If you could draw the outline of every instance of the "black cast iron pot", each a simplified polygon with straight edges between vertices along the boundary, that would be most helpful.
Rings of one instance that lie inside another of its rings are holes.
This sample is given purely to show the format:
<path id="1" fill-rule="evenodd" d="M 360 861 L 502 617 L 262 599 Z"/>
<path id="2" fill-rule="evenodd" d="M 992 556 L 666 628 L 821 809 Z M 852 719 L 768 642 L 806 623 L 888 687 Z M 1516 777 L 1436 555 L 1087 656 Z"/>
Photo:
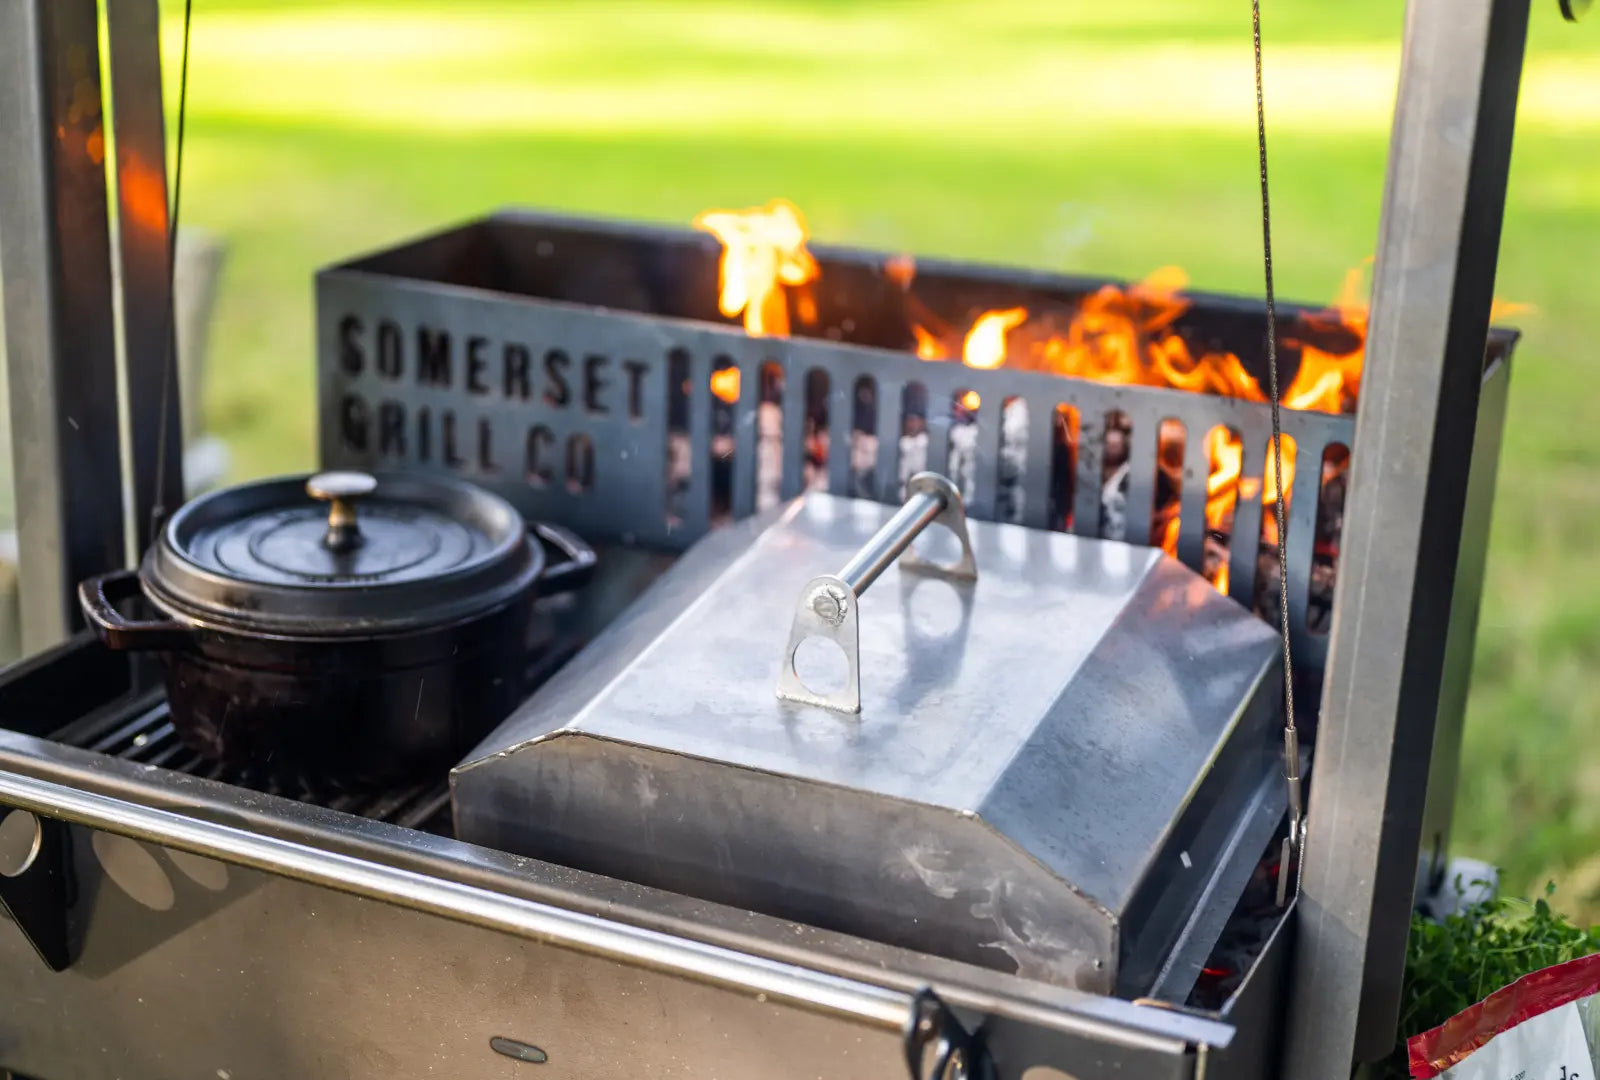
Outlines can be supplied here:
<path id="1" fill-rule="evenodd" d="M 87 619 L 110 649 L 161 653 L 173 725 L 188 746 L 230 766 L 264 771 L 318 786 L 365 787 L 441 775 L 524 698 L 529 624 L 535 598 L 580 587 L 594 572 L 595 553 L 573 534 L 551 525 L 527 526 L 509 502 L 464 482 L 436 477 L 328 473 L 263 481 L 212 493 L 185 505 L 167 524 L 137 571 L 119 571 L 82 582 L 78 593 Z M 122 610 L 141 596 L 156 615 L 146 618 Z M 545 545 L 561 553 L 552 566 Z"/>

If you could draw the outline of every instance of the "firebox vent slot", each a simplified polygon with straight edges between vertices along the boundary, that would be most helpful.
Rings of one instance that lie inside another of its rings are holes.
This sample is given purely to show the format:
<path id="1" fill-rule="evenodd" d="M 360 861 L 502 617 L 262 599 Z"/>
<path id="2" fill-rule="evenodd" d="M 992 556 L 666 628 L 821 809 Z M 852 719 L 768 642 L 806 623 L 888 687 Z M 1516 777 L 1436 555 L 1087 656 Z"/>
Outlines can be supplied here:
<path id="1" fill-rule="evenodd" d="M 686 516 L 686 501 L 694 467 L 689 452 L 690 404 L 690 357 L 686 349 L 674 348 L 667 353 L 667 443 L 663 450 L 663 463 L 667 498 L 665 510 L 669 528 L 681 526 Z"/>
<path id="2" fill-rule="evenodd" d="M 875 379 L 869 375 L 862 375 L 855 380 L 852 397 L 849 445 L 849 495 L 857 498 L 876 499 L 880 490 L 878 482 L 878 391 Z"/>
<path id="3" fill-rule="evenodd" d="M 1023 523 L 1029 510 L 1028 463 L 1032 447 L 1028 438 L 1030 431 L 1030 412 L 1027 399 L 1013 394 L 1003 400 L 1000 410 L 1001 436 L 996 467 L 995 520 L 1011 523 Z M 1042 472 L 1048 477 L 1048 443 L 1044 452 L 1034 459 L 1041 464 L 1034 472 Z M 1048 430 L 1041 417 L 1041 426 Z"/>
<path id="4" fill-rule="evenodd" d="M 827 467 L 830 405 L 829 396 L 830 380 L 829 373 L 825 368 L 813 367 L 807 372 L 796 393 L 785 395 L 784 428 L 785 432 L 784 497 L 790 498 L 807 489 L 828 487 Z"/>
<path id="5" fill-rule="evenodd" d="M 928 446 L 930 439 L 928 416 L 928 394 L 926 386 L 919 381 L 912 381 L 905 384 L 901 397 L 900 437 L 897 449 L 896 499 L 904 500 L 906 481 L 913 475 L 928 468 Z"/>
<path id="6" fill-rule="evenodd" d="M 1263 449 L 1262 473 L 1259 485 L 1260 528 L 1258 543 L 1252 546 L 1257 558 L 1249 606 L 1262 618 L 1275 623 L 1278 618 L 1279 590 L 1278 580 L 1279 570 L 1276 556 L 1277 530 L 1275 501 L 1277 486 L 1274 474 L 1274 455 L 1272 443 L 1269 438 Z M 1291 435 L 1283 436 L 1282 455 L 1284 474 L 1285 521 L 1292 545 L 1298 538 L 1293 519 L 1295 507 L 1304 505 L 1297 497 L 1296 484 L 1304 470 L 1297 459 L 1299 445 Z M 1297 623 L 1291 583 L 1290 608 L 1291 627 Z"/>
<path id="7" fill-rule="evenodd" d="M 1347 490 L 1350 454 L 1347 445 L 1335 442 L 1328 445 L 1323 454 L 1312 556 L 1308 580 L 1306 629 L 1311 635 L 1324 636 L 1330 631 L 1332 606 L 1335 590 L 1335 563 L 1338 541 L 1341 536 L 1345 496 Z"/>
<path id="8" fill-rule="evenodd" d="M 745 467 L 752 473 L 755 511 L 764 510 L 778 503 L 782 483 L 784 447 L 784 368 L 775 361 L 765 360 L 759 365 L 760 381 L 754 425 L 740 428 L 741 436 L 753 435 L 752 451 L 741 460 L 751 463 Z M 743 518 L 748 512 L 740 509 L 736 495 L 736 515 Z M 741 486 L 739 492 L 753 489 Z M 752 400 L 747 392 L 744 402 Z M 743 442 L 738 452 L 743 453 Z"/>
<path id="9" fill-rule="evenodd" d="M 946 465 L 941 471 L 952 480 L 961 492 L 964 501 L 969 507 L 974 504 L 978 469 L 978 442 L 980 435 L 979 415 L 983 405 L 981 395 L 971 389 L 959 388 L 951 395 L 949 403 L 949 424 L 946 442 Z"/>
<path id="10" fill-rule="evenodd" d="M 1153 469 L 1153 452 L 1141 454 L 1131 418 L 1122 409 L 1115 409 L 1106 414 L 1100 432 L 1100 505 L 1098 537 L 1121 541 L 1133 537 L 1143 537 L 1148 531 L 1148 505 L 1153 496 L 1153 480 L 1148 471 Z M 1147 509 L 1141 514 L 1137 508 L 1142 505 Z"/>
<path id="11" fill-rule="evenodd" d="M 1158 429 L 1155 474 L 1153 478 L 1154 494 L 1150 525 L 1147 533 L 1149 546 L 1162 548 L 1176 555 L 1179 531 L 1182 526 L 1182 496 L 1185 486 L 1184 468 L 1187 433 L 1183 421 L 1170 417 L 1161 419 Z"/>
<path id="12" fill-rule="evenodd" d="M 1051 419 L 1049 434 L 1049 485 L 1048 527 L 1058 531 L 1074 531 L 1074 493 L 1077 487 L 1078 451 L 1080 443 L 1079 412 L 1072 404 L 1058 402 L 1048 414 L 1042 409 L 1040 415 L 1049 415 Z M 1030 428 L 1030 439 L 1036 434 Z M 1047 460 L 1041 455 L 1035 460 Z"/>
<path id="13" fill-rule="evenodd" d="M 712 526 L 726 524 L 734 518 L 735 474 L 739 459 L 735 437 L 741 426 L 738 422 L 744 378 L 737 364 L 731 357 L 723 354 L 713 358 L 709 383 L 710 393 L 708 403 L 711 420 L 708 455 L 706 460 L 709 483 L 709 520 Z"/>

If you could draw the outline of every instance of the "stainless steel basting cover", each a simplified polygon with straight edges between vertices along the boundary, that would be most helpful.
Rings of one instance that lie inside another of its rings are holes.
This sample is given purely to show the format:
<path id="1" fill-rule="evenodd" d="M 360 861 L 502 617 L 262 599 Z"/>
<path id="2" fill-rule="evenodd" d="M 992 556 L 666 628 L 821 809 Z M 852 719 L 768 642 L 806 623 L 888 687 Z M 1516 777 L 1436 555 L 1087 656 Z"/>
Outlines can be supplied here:
<path id="1" fill-rule="evenodd" d="M 1198 967 L 1261 852 L 1283 807 L 1276 732 L 1282 663 L 1273 630 L 1160 551 L 989 522 L 969 526 L 977 575 L 933 575 L 894 559 L 916 530 L 938 518 L 965 533 L 960 514 L 923 491 L 902 509 L 815 493 L 704 539 L 626 613 L 471 754 L 451 775 L 457 835 L 476 843 L 1066 985 L 1138 995 Z M 841 608 L 859 623 L 859 713 L 849 711 L 849 693 L 817 705 L 787 681 L 790 650 L 806 634 L 848 631 Z M 850 559 L 839 576 L 816 576 Z"/>

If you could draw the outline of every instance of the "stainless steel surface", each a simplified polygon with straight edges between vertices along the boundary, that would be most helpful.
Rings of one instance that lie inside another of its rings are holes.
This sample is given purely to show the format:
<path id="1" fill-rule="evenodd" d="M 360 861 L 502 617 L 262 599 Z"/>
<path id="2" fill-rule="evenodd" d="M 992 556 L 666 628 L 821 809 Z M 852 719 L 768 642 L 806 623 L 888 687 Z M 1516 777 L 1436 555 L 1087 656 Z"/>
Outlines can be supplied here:
<path id="1" fill-rule="evenodd" d="M 837 576 L 859 597 L 899 557 L 902 568 L 934 572 L 957 580 L 975 580 L 977 576 L 961 493 L 948 478 L 933 473 L 919 473 L 908 480 L 906 502 L 842 569 Z M 927 526 L 936 522 L 948 529 L 960 545 L 961 553 L 954 563 L 941 563 L 922 556 L 910 546 Z"/>
<path id="2" fill-rule="evenodd" d="M 899 1027 L 799 1009 L 782 1000 L 597 958 L 533 936 L 515 936 L 226 864 L 201 862 L 224 885 L 219 891 L 191 878 L 180 851 L 137 842 L 114 833 L 78 831 L 75 846 L 91 853 L 127 852 L 160 874 L 174 895 L 169 908 L 155 911 L 102 875 L 81 966 L 13 997 L 0 1020 L 0 1053 L 8 1066 L 29 1076 L 95 1076 L 108 1060 L 128 1080 L 165 1080 L 173 1075 L 390 1077 L 435 1074 L 456 1077 L 500 1077 L 512 1066 L 490 1043 L 508 1037 L 539 1046 L 553 1067 L 573 1076 L 772 1077 L 836 1076 L 876 1080 L 897 1075 Z M 196 926 L 128 959 L 116 937 L 120 926 L 141 921 L 169 922 L 182 909 Z M 0 966 L 12 971 L 35 963 L 18 937 L 0 926 Z M 1187 1075 L 1170 1065 L 1164 1075 Z"/>
<path id="3" fill-rule="evenodd" d="M 1494 365 L 1481 389 L 1446 644 L 1444 663 L 1420 837 L 1417 894 L 1429 894 L 1448 884 L 1450 831 L 1457 794 L 1461 747 L 1488 549 L 1490 519 L 1499 465 L 1501 437 L 1509 392 L 1509 364 Z"/>
<path id="4" fill-rule="evenodd" d="M 70 972 L 39 982 L 22 939 L 0 923 L 0 968 L 31 981 L 19 1009 L 0 1012 L 0 1064 L 34 1075 L 92 1074 L 105 1053 L 118 1054 L 120 1076 L 209 1074 L 240 1056 L 269 1064 L 336 1063 L 344 1076 L 408 1073 L 393 1057 L 370 1056 L 373 1045 L 452 1075 L 493 1074 L 487 1039 L 506 1036 L 541 1046 L 552 1059 L 612 1075 L 624 1062 L 726 1075 L 884 1075 L 879 1058 L 861 1064 L 856 1055 L 890 1026 L 860 1017 L 813 1022 L 819 1004 L 792 1006 L 713 981 L 717 972 L 695 964 L 707 943 L 785 969 L 796 967 L 903 1002 L 930 982 L 965 1018 L 983 1020 L 1004 1078 L 1044 1064 L 1085 1080 L 1127 1076 L 1191 1078 L 1201 1047 L 1223 1048 L 1233 1042 L 1232 1028 L 1207 1017 L 1168 1013 L 1072 992 L 615 882 L 148 766 L 0 732 L 0 762 L 7 776 L 27 777 L 37 791 L 66 785 L 94 796 L 117 818 L 93 834 L 74 825 L 81 898 L 75 917 L 85 931 L 81 956 Z M 687 982 L 638 969 L 631 948 L 604 955 L 531 923 L 504 935 L 461 925 L 471 912 L 439 917 L 419 910 L 410 889 L 380 903 L 305 884 L 289 863 L 260 874 L 226 857 L 231 840 L 203 837 L 215 825 L 271 837 L 313 859 L 325 852 L 502 895 L 526 908 L 554 907 L 687 943 L 682 962 L 700 971 Z M 189 823 L 182 836 L 130 831 L 120 810 L 147 799 L 163 804 L 155 826 L 180 816 Z M 804 1039 L 809 1051 L 796 1066 L 785 1034 Z M 412 987 L 403 1014 L 392 1008 L 392 987 Z M 627 1037 L 594 1040 L 596 1029 L 622 1029 Z M 130 1014 L 128 1001 L 162 1004 Z"/>
<path id="5" fill-rule="evenodd" d="M 355 896 L 378 900 L 483 928 L 522 935 L 681 978 L 700 980 L 830 1015 L 883 1025 L 897 1025 L 905 1018 L 905 995 L 709 946 L 698 945 L 653 932 L 440 879 L 218 823 L 197 821 L 165 810 L 134 804 L 22 775 L 0 774 L 0 803 L 76 824 L 101 828 L 134 840 L 169 844 L 181 850 Z"/>
<path id="6" fill-rule="evenodd" d="M 1295 900 L 1291 899 L 1289 907 L 1270 934 L 1266 945 L 1236 991 L 1222 1007 L 1221 1016 L 1242 1032 L 1251 1032 L 1250 1038 L 1236 1038 L 1226 1047 L 1208 1051 L 1202 1078 L 1225 1078 L 1260 1077 L 1264 1080 L 1290 1080 L 1294 1075 L 1284 1071 L 1280 1056 L 1283 1047 L 1284 1017 L 1287 1005 L 1284 989 L 1293 961 Z"/>
<path id="7" fill-rule="evenodd" d="M 0 877 L 17 877 L 32 865 L 39 852 L 42 836 L 39 819 L 34 815 L 25 811 L 10 811 L 0 815 Z"/>
<path id="8" fill-rule="evenodd" d="M 1362 388 L 1327 673 L 1313 779 L 1286 1076 L 1347 1080 L 1351 1058 L 1373 1060 L 1393 1047 L 1410 910 L 1415 896 L 1424 802 L 1446 667 L 1484 358 L 1529 0 L 1412 0 L 1409 9 L 1377 256 Z"/>
<path id="9" fill-rule="evenodd" d="M 855 388 L 864 380 L 876 390 L 868 424 L 879 438 L 872 472 L 874 497 L 896 504 L 901 499 L 900 444 L 908 386 L 926 390 L 927 470 L 948 472 L 953 399 L 969 389 L 979 393 L 975 463 L 965 495 L 967 515 L 983 521 L 997 517 L 1003 407 L 1016 398 L 1027 408 L 1026 467 L 1016 493 L 1021 525 L 1060 528 L 1070 508 L 1078 535 L 1100 535 L 1101 446 L 1110 413 L 1122 412 L 1133 424 L 1126 536 L 1149 535 L 1160 424 L 1175 419 L 1186 433 L 1179 555 L 1193 569 L 1204 561 L 1206 432 L 1225 424 L 1243 438 L 1245 487 L 1260 492 L 1271 428 L 1266 404 L 1142 386 L 1110 386 L 1015 368 L 984 370 L 917 359 L 903 315 L 903 292 L 884 275 L 882 254 L 816 246 L 829 288 L 818 299 L 855 328 L 849 340 L 750 338 L 716 314 L 717 244 L 708 236 L 680 230 L 508 212 L 319 273 L 317 283 L 321 463 L 326 468 L 417 467 L 465 475 L 502 493 L 531 517 L 562 521 L 592 540 L 628 538 L 681 551 L 712 527 L 711 426 L 725 409 L 734 445 L 729 505 L 734 519 L 755 511 L 761 372 L 770 363 L 782 370 L 782 498 L 802 491 L 810 378 L 826 379 L 828 440 L 835 449 L 851 447 Z M 917 288 L 965 307 L 1007 306 L 1006 301 L 1070 306 L 1103 285 L 1101 281 L 918 259 Z M 1305 628 L 1321 471 L 1305 467 L 1297 471 L 1288 514 L 1291 622 Z M 1199 294 L 1189 315 L 1197 339 L 1235 341 L 1242 357 L 1259 350 L 1260 305 Z M 1283 423 L 1303 462 L 1319 461 L 1330 446 L 1350 446 L 1353 416 L 1288 411 Z M 1067 477 L 1051 475 L 1058 405 L 1077 410 L 1080 433 L 1072 503 L 1062 505 Z M 1259 554 L 1253 539 L 1231 548 L 1231 595 L 1251 606 Z M 726 361 L 740 371 L 740 399 L 725 407 L 709 393 L 713 366 Z M 1296 667 L 1320 671 L 1327 636 L 1304 631 L 1295 637 Z M 1261 535 L 1260 496 L 1238 503 L 1234 534 L 1244 539 Z M 671 437 L 688 440 L 687 476 L 675 491 L 664 466 Z M 828 491 L 851 495 L 850 454 L 841 450 L 826 465 Z M 1284 333 L 1295 332 L 1303 310 L 1279 305 Z M 672 380 L 675 361 L 687 366 L 687 395 Z"/>
<path id="10" fill-rule="evenodd" d="M 81 620 L 73 599 L 77 581 L 126 564 L 112 291 L 96 5 L 94 0 L 6 0 L 0 4 L 0 146 L 4 146 L 5 176 L 0 185 L 0 255 L 19 556 L 23 645 L 30 652 L 63 640 Z"/>
<path id="11" fill-rule="evenodd" d="M 115 152 L 113 176 L 118 212 L 113 268 L 119 296 L 117 315 L 120 324 L 127 423 L 125 442 L 134 554 L 145 550 L 153 538 L 153 515 L 158 489 L 177 499 L 184 490 L 181 392 L 170 335 L 171 285 L 165 127 L 161 74 L 159 0 L 108 0 L 104 3 Z M 164 461 L 160 448 L 162 424 L 167 428 Z M 158 483 L 162 468 L 167 475 Z"/>
<path id="12" fill-rule="evenodd" d="M 906 503 L 853 555 L 837 575 L 824 575 L 811 579 L 802 590 L 796 606 L 791 630 L 780 664 L 775 696 L 783 700 L 822 707 L 846 713 L 858 713 L 861 707 L 858 599 L 898 557 L 903 569 L 936 574 L 958 582 L 976 581 L 977 572 L 959 490 L 947 478 L 927 472 L 910 477 Z M 804 681 L 796 667 L 797 652 L 806 640 L 816 637 L 832 641 L 843 652 L 848 670 L 843 684 L 834 690 L 818 690 Z M 939 522 L 948 528 L 960 545 L 961 553 L 954 563 L 942 563 L 922 557 L 909 547 L 928 525 Z"/>
<path id="13" fill-rule="evenodd" d="M 861 611 L 862 710 L 858 719 L 773 698 L 770 667 L 788 628 L 777 618 L 813 566 L 848 559 L 892 516 L 888 506 L 818 494 L 723 530 L 695 548 L 637 604 L 482 745 L 452 775 L 457 832 L 473 842 L 1097 992 L 1149 985 L 1220 862 L 1227 838 L 1265 774 L 1277 775 L 1274 634 L 1181 565 L 1149 549 L 983 522 L 968 523 L 980 577 L 964 586 L 891 571 Z"/>

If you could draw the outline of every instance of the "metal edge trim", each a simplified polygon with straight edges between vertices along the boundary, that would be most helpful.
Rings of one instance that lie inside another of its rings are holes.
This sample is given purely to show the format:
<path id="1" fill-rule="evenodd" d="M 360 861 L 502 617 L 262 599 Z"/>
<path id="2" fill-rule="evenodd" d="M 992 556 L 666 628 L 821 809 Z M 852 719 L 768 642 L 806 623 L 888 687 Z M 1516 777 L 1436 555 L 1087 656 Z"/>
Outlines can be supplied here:
<path id="1" fill-rule="evenodd" d="M 811 1010 L 896 1031 L 903 1027 L 910 1008 L 909 994 L 816 972 L 653 931 L 564 910 L 220 824 L 196 821 L 180 814 L 115 799 L 15 773 L 0 773 L 0 800 L 38 814 L 192 852 L 317 885 L 568 948 L 787 1002 Z"/>

